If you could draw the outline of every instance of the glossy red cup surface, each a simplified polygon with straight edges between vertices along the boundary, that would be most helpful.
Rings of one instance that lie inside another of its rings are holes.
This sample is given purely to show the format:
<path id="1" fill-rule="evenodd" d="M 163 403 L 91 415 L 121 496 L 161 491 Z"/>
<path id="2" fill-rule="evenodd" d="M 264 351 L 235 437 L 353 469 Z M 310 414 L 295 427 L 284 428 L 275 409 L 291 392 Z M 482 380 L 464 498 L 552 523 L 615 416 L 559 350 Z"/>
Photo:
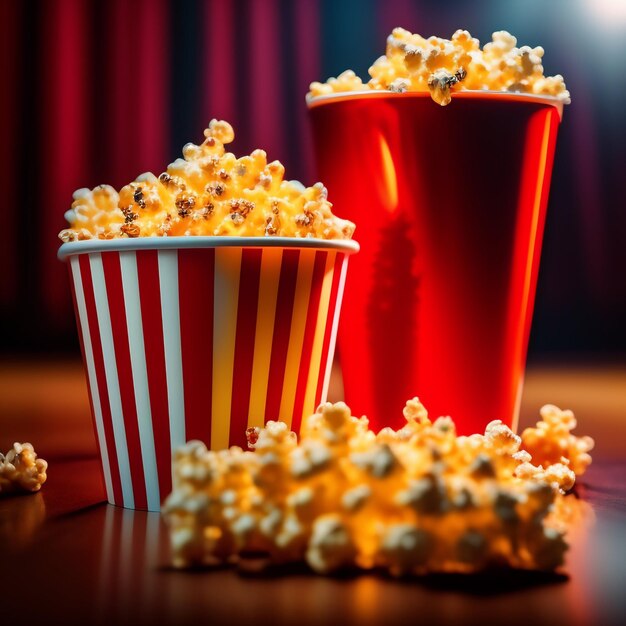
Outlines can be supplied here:
<path id="1" fill-rule="evenodd" d="M 337 214 L 356 222 L 361 251 L 351 264 L 338 339 L 346 401 L 357 415 L 366 414 L 375 428 L 403 425 L 402 408 L 408 398 L 418 395 L 433 416 L 452 415 L 460 433 L 482 432 L 489 421 L 498 418 L 515 428 L 519 406 L 555 144 L 562 108 L 556 98 L 470 92 L 455 95 L 451 104 L 441 108 L 426 94 L 380 93 L 317 98 L 309 103 L 319 177 L 326 185 Z"/>

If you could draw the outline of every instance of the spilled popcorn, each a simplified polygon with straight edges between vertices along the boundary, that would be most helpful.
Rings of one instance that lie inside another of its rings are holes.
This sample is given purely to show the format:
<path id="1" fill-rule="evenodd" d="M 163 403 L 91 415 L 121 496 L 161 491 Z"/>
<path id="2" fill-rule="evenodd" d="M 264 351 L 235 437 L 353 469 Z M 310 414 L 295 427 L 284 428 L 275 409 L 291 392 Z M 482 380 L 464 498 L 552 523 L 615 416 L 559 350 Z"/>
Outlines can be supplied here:
<path id="1" fill-rule="evenodd" d="M 6 455 L 0 453 L 0 495 L 5 495 L 11 493 L 28 491 L 33 492 L 38 491 L 47 479 L 46 472 L 48 465 L 45 460 L 38 458 L 32 444 L 28 443 L 21 444 L 16 442 Z"/>
<path id="2" fill-rule="evenodd" d="M 387 39 L 386 54 L 377 59 L 369 69 L 370 79 L 366 84 L 351 70 L 345 71 L 336 78 L 330 78 L 326 83 L 312 82 L 308 98 L 340 92 L 371 90 L 384 90 L 398 93 L 407 92 L 429 92 L 437 103 L 444 106 L 451 102 L 451 92 L 461 90 L 484 90 L 554 96 L 565 103 L 571 102 L 562 75 L 544 76 L 542 61 L 544 51 L 542 47 L 517 46 L 517 39 L 506 31 L 493 32 L 492 41 L 480 48 L 480 42 L 465 30 L 457 30 L 450 40 L 434 37 L 425 38 L 401 28 L 395 28 Z"/>
<path id="3" fill-rule="evenodd" d="M 522 448 L 522 439 L 500 421 L 490 422 L 484 435 L 456 436 L 454 421 L 444 416 L 432 422 L 416 397 L 403 409 L 407 424 L 397 431 L 385 427 L 377 435 L 369 429 L 367 417 L 354 418 L 345 403 L 325 404 L 303 424 L 300 443 L 284 423 L 269 421 L 264 428 L 249 429 L 250 452 L 237 447 L 221 451 L 208 451 L 203 443 L 192 440 L 174 454 L 174 489 L 164 504 L 163 513 L 170 530 L 174 566 L 183 567 L 242 559 L 247 554 L 262 554 L 267 563 L 306 562 L 314 571 L 324 574 L 348 567 L 383 568 L 395 575 L 436 571 L 472 572 L 494 565 L 551 570 L 562 564 L 565 551 L 564 491 L 572 487 L 581 464 L 570 466 L 565 455 L 546 467 L 534 465 L 530 453 Z M 548 414 L 568 432 L 573 426 L 570 413 L 544 407 L 543 418 Z"/>
<path id="4" fill-rule="evenodd" d="M 320 182 L 306 189 L 299 181 L 284 180 L 285 169 L 279 161 L 268 162 L 265 151 L 258 149 L 240 159 L 224 148 L 235 139 L 231 124 L 213 119 L 205 131 L 205 141 L 199 145 L 189 143 L 183 147 L 183 158 L 176 159 L 158 178 L 151 173 L 142 174 L 118 193 L 109 185 L 101 185 L 91 190 L 84 188 L 76 191 L 71 209 L 65 215 L 70 227 L 60 232 L 58 237 L 64 242 L 96 238 L 100 239 L 204 235 L 209 236 L 280 236 L 329 239 L 351 239 L 355 225 L 333 215 L 325 187 Z"/>
<path id="5" fill-rule="evenodd" d="M 546 405 L 540 409 L 541 419 L 534 428 L 526 428 L 521 435 L 523 448 L 531 455 L 534 462 L 548 468 L 563 463 L 563 458 L 577 476 L 583 475 L 590 464 L 592 459 L 588 452 L 594 448 L 594 441 L 590 436 L 577 437 L 570 432 L 577 427 L 577 422 L 572 411 L 568 410 L 564 411 L 553 405 Z"/>

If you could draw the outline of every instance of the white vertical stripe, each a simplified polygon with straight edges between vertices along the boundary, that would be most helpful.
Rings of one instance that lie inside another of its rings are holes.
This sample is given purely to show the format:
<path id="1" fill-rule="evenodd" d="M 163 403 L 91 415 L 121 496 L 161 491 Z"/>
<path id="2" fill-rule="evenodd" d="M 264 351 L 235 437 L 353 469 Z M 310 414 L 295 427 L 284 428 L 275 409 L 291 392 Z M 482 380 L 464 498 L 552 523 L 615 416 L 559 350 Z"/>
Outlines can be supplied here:
<path id="1" fill-rule="evenodd" d="M 171 451 L 186 443 L 184 403 L 184 393 L 182 371 L 182 362 L 178 278 L 178 252 L 174 250 L 159 250 L 158 255 L 159 279 L 164 345 L 164 351 L 168 398 Z"/>
<path id="2" fill-rule="evenodd" d="M 101 456 L 107 499 L 110 503 L 114 503 L 110 465 L 102 414 L 98 385 L 96 374 L 86 306 L 78 256 L 71 256 L 70 261 L 74 284 L 79 318 L 82 334 L 87 373 L 89 381 L 96 429 Z"/>
<path id="3" fill-rule="evenodd" d="M 95 301 L 102 346 L 103 357 L 115 443 L 123 497 L 123 505 L 130 508 L 134 508 L 134 498 L 125 429 L 124 417 L 122 408 L 115 354 L 104 272 L 101 254 L 90 254 L 90 261 Z"/>
<path id="4" fill-rule="evenodd" d="M 333 323 L 331 331 L 326 369 L 324 376 L 324 382 L 320 402 L 325 402 L 327 397 L 331 374 L 337 336 L 338 327 L 345 284 L 346 278 L 348 259 L 348 255 L 345 254 L 342 264 L 336 299 Z"/>
<path id="5" fill-rule="evenodd" d="M 136 252 L 132 251 L 121 251 L 120 256 L 121 272 L 124 296 L 133 384 L 136 405 L 139 434 L 145 481 L 148 509 L 152 511 L 160 511 L 160 497 L 149 392 L 140 301 L 137 269 Z"/>

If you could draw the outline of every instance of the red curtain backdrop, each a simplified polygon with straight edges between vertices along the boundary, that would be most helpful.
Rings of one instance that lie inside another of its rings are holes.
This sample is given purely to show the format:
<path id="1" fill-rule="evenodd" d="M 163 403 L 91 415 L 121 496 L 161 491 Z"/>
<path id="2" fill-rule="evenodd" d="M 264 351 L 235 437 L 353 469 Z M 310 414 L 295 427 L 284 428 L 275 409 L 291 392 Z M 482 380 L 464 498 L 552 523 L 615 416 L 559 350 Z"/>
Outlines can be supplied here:
<path id="1" fill-rule="evenodd" d="M 19 112 L 20 100 L 12 91 L 17 89 L 20 68 L 18 62 L 17 53 L 22 25 L 22 16 L 18 4 L 14 2 L 0 2 L 0 23 L 2 27 L 0 39 L 0 66 L 3 78 L 2 93 L 0 97 L 0 123 L 2 130 L 0 142 L 0 187 L 3 191 L 5 205 L 2 209 L 2 226 L 0 230 L 0 267 L 2 268 L 0 282 L 0 309 L 5 310 L 12 308 L 17 296 L 18 276 L 16 270 L 17 244 L 16 233 L 20 219 L 18 207 L 18 188 L 17 174 L 19 166 L 19 156 L 15 154 L 19 133 Z"/>
<path id="2" fill-rule="evenodd" d="M 227 119 L 235 126 L 237 153 L 263 146 L 271 157 L 294 162 L 287 174 L 310 179 L 312 167 L 304 100 L 309 82 L 320 77 L 319 46 L 319 7 L 315 1 L 297 0 L 288 3 L 277 0 L 182 2 L 163 0 L 50 0 L 31 3 L 1 0 L 0 13 L 4 89 L 1 112 L 5 131 L 0 154 L 7 209 L 1 234 L 0 257 L 4 270 L 0 295 L 4 316 L 18 319 L 42 317 L 49 334 L 64 338 L 74 331 L 66 270 L 55 258 L 59 243 L 56 235 L 64 225 L 63 214 L 70 206 L 74 189 L 108 182 L 118 189 L 144 171 L 160 172 L 179 154 L 185 142 L 203 140 L 202 132 L 212 117 Z M 300 68 L 290 79 L 290 91 L 286 93 L 285 70 L 288 65 Z M 288 29 L 293 50 L 284 50 L 284 33 Z M 289 129 L 285 122 L 288 108 L 292 111 Z M 27 198 L 21 193 L 24 185 L 29 187 Z"/>
<path id="3" fill-rule="evenodd" d="M 186 142 L 203 140 L 202 131 L 212 117 L 230 120 L 236 129 L 235 153 L 242 154 L 260 146 L 285 163 L 288 177 L 315 183 L 304 97 L 310 83 L 351 67 L 365 77 L 368 65 L 383 51 L 385 36 L 398 24 L 423 34 L 449 35 L 459 26 L 465 26 L 484 41 L 494 29 L 506 28 L 518 35 L 520 42 L 545 46 L 548 73 L 564 73 L 574 101 L 567 107 L 557 150 L 531 348 L 540 352 L 581 350 L 626 351 L 626 210 L 621 189 L 626 152 L 624 106 L 623 66 L 604 61 L 626 56 L 626 24 L 605 33 L 586 13 L 563 0 L 555 0 L 538 11 L 492 0 L 461 1 L 405 0 L 0 0 L 0 125 L 0 186 L 3 196 L 0 236 L 0 352 L 77 348 L 65 266 L 56 260 L 57 237 L 75 189 L 109 182 L 118 189 L 144 171 L 162 172 Z"/>

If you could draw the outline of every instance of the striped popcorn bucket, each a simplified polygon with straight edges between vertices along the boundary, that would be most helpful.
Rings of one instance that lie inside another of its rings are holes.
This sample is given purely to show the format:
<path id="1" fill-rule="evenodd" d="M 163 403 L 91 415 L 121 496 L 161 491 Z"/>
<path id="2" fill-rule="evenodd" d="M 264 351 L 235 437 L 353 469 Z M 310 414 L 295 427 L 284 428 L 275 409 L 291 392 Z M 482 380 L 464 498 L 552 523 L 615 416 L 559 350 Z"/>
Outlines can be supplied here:
<path id="1" fill-rule="evenodd" d="M 161 502 L 171 491 L 171 461 L 173 449 L 192 439 L 201 439 L 213 450 L 236 445 L 246 448 L 246 428 L 263 425 L 266 420 L 283 420 L 297 433 L 303 419 L 326 399 L 349 255 L 359 250 L 357 242 L 286 238 L 173 237 L 119 240 L 91 240 L 62 244 L 58 258 L 68 261 L 78 329 L 108 502 L 130 508 L 159 511 Z"/>

